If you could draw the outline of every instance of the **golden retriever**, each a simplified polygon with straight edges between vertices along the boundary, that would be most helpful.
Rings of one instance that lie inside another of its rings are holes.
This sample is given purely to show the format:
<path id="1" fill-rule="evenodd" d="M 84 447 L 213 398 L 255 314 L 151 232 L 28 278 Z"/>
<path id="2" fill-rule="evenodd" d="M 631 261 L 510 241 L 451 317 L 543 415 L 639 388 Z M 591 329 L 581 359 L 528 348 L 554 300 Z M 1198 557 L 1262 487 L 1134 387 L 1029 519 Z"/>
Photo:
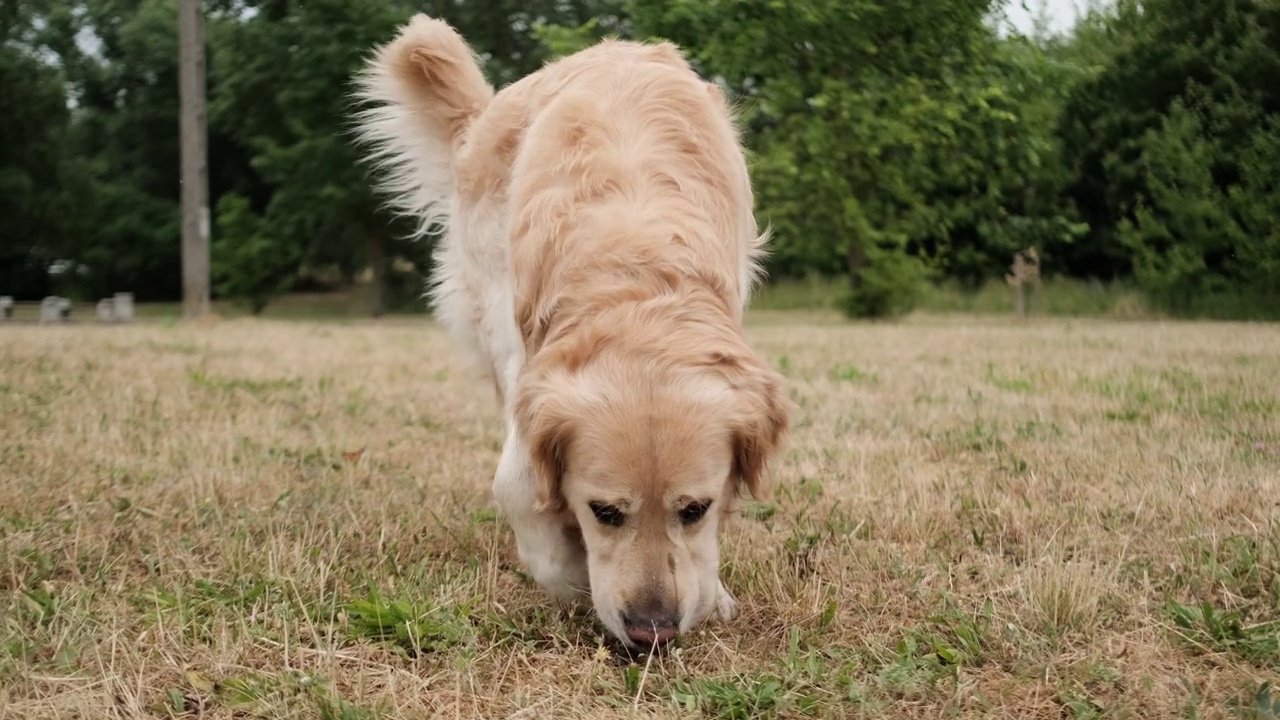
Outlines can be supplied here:
<path id="1" fill-rule="evenodd" d="M 519 556 L 539 585 L 553 597 L 571 603 L 589 598 L 608 632 L 631 647 L 660 645 L 716 614 L 727 620 L 736 613 L 736 601 L 719 579 L 718 529 L 742 493 L 760 497 L 766 487 L 766 470 L 788 429 L 791 407 L 780 377 L 747 345 L 742 326 L 745 305 L 758 278 L 767 234 L 757 232 L 749 177 L 733 114 L 717 87 L 700 79 L 674 45 L 610 40 L 553 62 L 497 93 L 485 80 L 473 49 L 446 22 L 418 14 L 375 52 L 360 77 L 358 129 L 397 209 L 421 220 L 423 233 L 437 222 L 447 228 L 438 246 L 431 298 L 437 317 L 493 381 L 503 408 L 508 433 L 493 481 L 494 501 L 514 531 Z"/>

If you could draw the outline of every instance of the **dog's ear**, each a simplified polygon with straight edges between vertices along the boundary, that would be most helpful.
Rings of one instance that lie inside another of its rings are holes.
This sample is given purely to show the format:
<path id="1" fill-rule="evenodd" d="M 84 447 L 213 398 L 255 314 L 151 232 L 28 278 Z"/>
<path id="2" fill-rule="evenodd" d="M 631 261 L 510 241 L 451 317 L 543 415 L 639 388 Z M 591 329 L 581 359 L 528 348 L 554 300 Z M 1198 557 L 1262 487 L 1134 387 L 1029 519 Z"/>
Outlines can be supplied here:
<path id="1" fill-rule="evenodd" d="M 565 503 L 561 489 L 569 443 L 573 440 L 574 430 L 573 416 L 569 408 L 569 400 L 574 389 L 566 377 L 538 375 L 526 379 L 518 386 L 514 406 L 514 416 L 521 438 L 529 452 L 535 483 L 535 496 L 536 510 L 544 512 L 558 512 L 564 509 Z"/>
<path id="2" fill-rule="evenodd" d="M 767 469 L 770 462 L 777 453 L 789 429 L 793 404 L 785 394 L 783 377 L 765 365 L 749 350 L 736 352 L 716 351 L 712 353 L 712 364 L 722 372 L 732 388 L 737 400 L 732 411 L 730 426 L 733 448 L 734 470 L 740 494 L 744 491 L 756 500 L 766 499 L 770 494 Z"/>
<path id="3" fill-rule="evenodd" d="M 770 486 L 766 482 L 768 478 L 767 466 L 780 447 L 781 443 L 789 428 L 789 401 L 783 396 L 781 377 L 771 370 L 764 369 L 749 386 L 739 391 L 744 397 L 745 410 L 734 422 L 734 440 L 735 468 L 741 484 L 756 500 L 764 500 L 771 494 Z"/>

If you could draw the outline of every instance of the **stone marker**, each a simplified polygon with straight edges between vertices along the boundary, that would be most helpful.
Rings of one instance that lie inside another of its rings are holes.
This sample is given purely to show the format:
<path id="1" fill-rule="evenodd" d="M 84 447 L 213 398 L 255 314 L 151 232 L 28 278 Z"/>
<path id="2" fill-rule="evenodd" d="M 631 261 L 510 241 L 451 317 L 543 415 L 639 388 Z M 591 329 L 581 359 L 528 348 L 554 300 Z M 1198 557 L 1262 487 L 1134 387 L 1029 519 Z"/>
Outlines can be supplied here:
<path id="1" fill-rule="evenodd" d="M 12 320 L 14 312 L 14 299 L 10 296 L 0 296 L 0 321 Z"/>
<path id="2" fill-rule="evenodd" d="M 69 315 L 69 306 L 65 315 L 63 311 L 63 298 L 56 296 L 47 296 L 42 300 L 40 305 L 39 320 L 41 324 L 61 322 Z"/>
<path id="3" fill-rule="evenodd" d="M 106 322 L 112 322 L 115 318 L 114 301 L 109 298 L 104 298 L 99 300 L 96 306 L 96 314 L 99 321 Z"/>
<path id="4" fill-rule="evenodd" d="M 132 292 L 119 292 L 114 295 L 113 301 L 114 317 L 116 321 L 123 322 L 129 322 L 133 320 L 134 316 L 134 297 Z"/>

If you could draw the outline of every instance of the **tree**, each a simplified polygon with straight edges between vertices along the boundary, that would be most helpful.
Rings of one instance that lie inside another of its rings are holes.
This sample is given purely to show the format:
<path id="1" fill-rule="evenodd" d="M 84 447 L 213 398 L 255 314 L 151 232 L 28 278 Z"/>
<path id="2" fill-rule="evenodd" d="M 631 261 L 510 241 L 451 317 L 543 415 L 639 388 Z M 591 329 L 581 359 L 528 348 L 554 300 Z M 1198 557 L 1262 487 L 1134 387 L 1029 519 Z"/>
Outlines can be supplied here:
<path id="1" fill-rule="evenodd" d="M 1121 3 L 1111 28 L 1125 39 L 1111 61 L 1093 77 L 1075 88 L 1063 112 L 1063 141 L 1079 151 L 1070 192 L 1093 228 L 1086 245 L 1097 249 L 1083 260 L 1122 273 L 1132 270 L 1145 290 L 1170 310 L 1197 313 L 1213 305 L 1215 314 L 1254 316 L 1280 315 L 1280 274 L 1275 273 L 1274 240 L 1280 220 L 1274 208 L 1276 174 L 1265 165 L 1274 155 L 1274 134 L 1280 106 L 1280 87 L 1273 81 L 1280 71 L 1280 5 L 1249 0 L 1151 0 L 1141 4 Z"/>
<path id="2" fill-rule="evenodd" d="M 42 37 L 68 79 L 65 92 L 75 103 L 66 140 L 67 151 L 79 159 L 75 180 L 80 185 L 75 210 L 76 231 L 65 233 L 56 252 L 62 265 L 73 268 L 76 294 L 92 298 L 123 290 L 133 291 L 140 301 L 174 298 L 179 294 L 178 134 L 177 19 L 173 3 L 162 0 L 88 0 L 84 2 L 51 2 Z M 92 52 L 87 52 L 77 38 L 91 38 Z"/>
<path id="3" fill-rule="evenodd" d="M 45 45 L 38 28 L 46 19 L 48 9 L 41 3 L 0 2 L 0 91 L 5 99 L 5 111 L 0 118 L 0 215 L 3 219 L 4 242 L 0 245 L 0 293 L 34 300 L 53 291 L 49 269 L 59 255 L 66 238 L 77 231 L 78 191 L 82 189 L 76 181 L 78 162 L 68 149 L 71 116 L 67 106 L 65 79 L 59 69 L 44 57 Z"/>
<path id="4" fill-rule="evenodd" d="M 1036 197 L 1027 178 L 1055 152 L 1047 123 L 1022 111 L 1028 93 L 1018 85 L 1037 70 L 1016 47 L 1002 47 L 987 20 L 998 4 L 984 0 L 952 0 L 937 3 L 808 1 L 797 3 L 746 1 L 638 0 L 634 21 L 644 32 L 666 37 L 688 47 L 707 76 L 721 78 L 744 103 L 748 142 L 755 152 L 754 173 L 761 216 L 776 229 L 771 271 L 789 276 L 810 271 L 847 273 L 852 287 L 847 309 L 854 315 L 896 314 L 911 308 L 916 288 L 936 271 L 990 277 L 1031 234 L 1068 237 L 1079 229 L 1062 207 Z"/>
<path id="5" fill-rule="evenodd" d="M 215 213 L 212 248 L 217 295 L 246 299 L 256 311 L 288 290 L 341 287 L 370 273 L 377 288 L 374 313 L 400 305 L 419 307 L 433 242 L 416 238 L 413 223 L 386 211 L 354 143 L 352 81 L 370 49 L 387 40 L 414 11 L 445 17 L 478 49 L 490 80 L 500 87 L 607 35 L 671 39 L 684 47 L 703 77 L 724 87 L 741 111 L 761 222 L 774 230 L 769 269 L 774 278 L 820 273 L 848 278 L 847 309 L 854 315 L 891 315 L 908 310 L 921 283 L 945 279 L 970 287 L 1001 277 L 1016 251 L 1035 247 L 1047 274 L 1131 279 L 1172 311 L 1259 317 L 1280 306 L 1277 113 L 1280 109 L 1280 7 L 1269 0 L 1116 0 L 1090 12 L 1069 36 L 1002 37 L 990 21 L 1006 0 L 806 0 L 784 3 L 773 0 L 366 0 L 204 0 L 209 22 L 209 194 Z M 131 289 L 141 301 L 180 298 L 179 109 L 176 16 L 173 0 L 0 0 L 0 85 L 8 112 L 0 124 L 0 212 L 6 218 L 0 256 L 5 292 L 97 295 Z"/>
<path id="6" fill-rule="evenodd" d="M 418 284 L 398 291 L 420 303 L 421 278 L 429 272 L 431 241 L 410 236 L 412 224 L 391 216 L 371 190 L 370 169 L 361 164 L 362 151 L 354 145 L 352 81 L 371 48 L 389 39 L 414 12 L 426 12 L 449 19 L 487 60 L 485 70 L 495 84 L 513 81 L 537 68 L 548 54 L 534 32 L 540 21 L 584 22 L 583 3 L 496 1 L 474 3 L 414 3 L 403 0 L 309 0 L 305 3 L 270 0 L 225 1 L 215 14 L 213 76 L 217 84 L 211 107 L 214 123 L 252 153 L 252 166 L 271 190 L 264 196 L 220 203 L 214 252 L 223 273 L 222 291 L 252 298 L 256 304 L 289 286 L 274 273 L 252 273 L 232 283 L 226 274 L 245 258 L 259 256 L 264 238 L 281 246 L 272 258 L 291 258 L 298 281 L 333 267 L 349 283 L 361 269 L 370 269 L 375 288 L 374 315 L 396 300 L 387 291 L 404 287 L 404 279 L 394 276 L 394 266 L 409 263 Z"/>
<path id="7" fill-rule="evenodd" d="M 221 296 L 245 300 L 254 315 L 261 313 L 272 300 L 290 289 L 295 279 L 300 249 L 294 244 L 280 241 L 265 231 L 263 218 L 251 211 L 247 198 L 231 193 L 221 197 L 218 208 L 218 218 L 223 236 L 218 245 L 212 270 L 216 288 Z"/>

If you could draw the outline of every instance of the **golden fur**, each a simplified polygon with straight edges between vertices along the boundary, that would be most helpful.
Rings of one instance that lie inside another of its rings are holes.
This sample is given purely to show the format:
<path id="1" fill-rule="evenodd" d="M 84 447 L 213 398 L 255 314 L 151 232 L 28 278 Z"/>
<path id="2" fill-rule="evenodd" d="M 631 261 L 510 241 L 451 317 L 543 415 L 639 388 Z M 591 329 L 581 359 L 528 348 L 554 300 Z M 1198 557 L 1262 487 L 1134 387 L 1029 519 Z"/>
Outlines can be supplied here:
<path id="1" fill-rule="evenodd" d="M 471 49 L 446 23 L 419 15 L 373 57 L 363 79 L 362 97 L 374 104 L 359 117 L 396 204 L 424 221 L 446 222 L 432 297 L 437 314 L 493 380 L 504 408 L 509 434 L 494 480 L 495 499 L 514 529 L 521 557 L 551 595 L 568 601 L 589 592 L 600 619 L 613 634 L 630 644 L 661 643 L 718 612 L 731 617 L 736 602 L 718 579 L 717 528 L 739 493 L 764 494 L 766 469 L 787 430 L 790 408 L 779 375 L 763 362 L 744 339 L 742 319 L 765 245 L 753 217 L 751 187 L 733 116 L 719 89 L 697 77 L 675 46 L 610 40 L 555 62 L 497 93 L 486 84 Z"/>

